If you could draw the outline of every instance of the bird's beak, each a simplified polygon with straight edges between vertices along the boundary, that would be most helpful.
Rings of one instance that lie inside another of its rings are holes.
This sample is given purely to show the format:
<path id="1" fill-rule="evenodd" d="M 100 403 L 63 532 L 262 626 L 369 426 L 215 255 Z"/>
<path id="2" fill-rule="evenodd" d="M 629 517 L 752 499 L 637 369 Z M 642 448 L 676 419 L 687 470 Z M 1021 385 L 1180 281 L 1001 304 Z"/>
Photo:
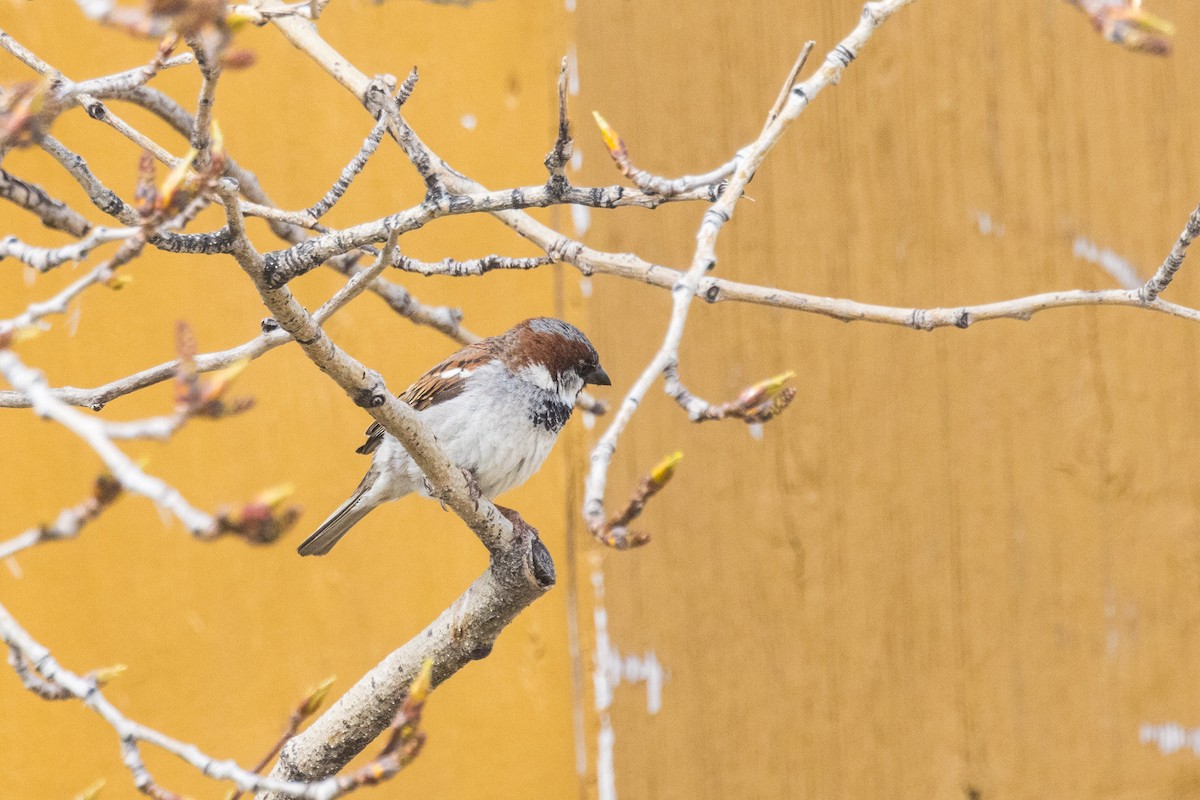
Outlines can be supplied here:
<path id="1" fill-rule="evenodd" d="M 598 365 L 583 377 L 585 384 L 611 386 L 611 380 L 608 375 L 602 367 Z"/>

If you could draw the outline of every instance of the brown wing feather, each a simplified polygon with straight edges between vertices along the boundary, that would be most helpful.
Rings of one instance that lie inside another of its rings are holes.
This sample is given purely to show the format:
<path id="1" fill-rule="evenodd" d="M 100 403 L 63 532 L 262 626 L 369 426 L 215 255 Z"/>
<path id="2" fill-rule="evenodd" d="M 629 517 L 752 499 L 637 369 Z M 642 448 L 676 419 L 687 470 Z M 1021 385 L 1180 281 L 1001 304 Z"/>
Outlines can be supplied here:
<path id="1" fill-rule="evenodd" d="M 459 371 L 448 377 L 443 377 L 445 373 L 456 369 L 470 371 L 494 359 L 490 340 L 484 340 L 465 347 L 429 370 L 397 397 L 415 410 L 420 411 L 457 396 L 464 390 L 466 375 Z M 361 454 L 369 454 L 375 451 L 383 440 L 385 429 L 377 422 L 373 422 L 366 430 L 367 441 L 355 451 Z"/>

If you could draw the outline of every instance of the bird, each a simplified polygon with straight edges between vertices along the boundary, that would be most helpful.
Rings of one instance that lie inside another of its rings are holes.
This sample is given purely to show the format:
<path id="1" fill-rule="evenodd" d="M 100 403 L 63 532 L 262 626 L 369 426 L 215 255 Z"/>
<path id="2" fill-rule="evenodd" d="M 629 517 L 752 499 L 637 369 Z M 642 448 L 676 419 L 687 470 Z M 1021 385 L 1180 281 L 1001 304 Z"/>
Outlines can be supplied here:
<path id="1" fill-rule="evenodd" d="M 469 344 L 426 372 L 398 397 L 413 408 L 433 433 L 451 461 L 471 473 L 482 496 L 491 499 L 522 484 L 541 467 L 570 415 L 584 385 L 612 385 L 591 342 L 577 327 L 556 318 L 541 317 L 524 320 L 504 333 Z M 297 548 L 301 556 L 322 556 L 375 507 L 415 492 L 427 496 L 430 490 L 422 472 L 400 442 L 375 421 L 366 431 L 367 441 L 355 452 L 373 455 L 372 465 L 354 492 Z"/>

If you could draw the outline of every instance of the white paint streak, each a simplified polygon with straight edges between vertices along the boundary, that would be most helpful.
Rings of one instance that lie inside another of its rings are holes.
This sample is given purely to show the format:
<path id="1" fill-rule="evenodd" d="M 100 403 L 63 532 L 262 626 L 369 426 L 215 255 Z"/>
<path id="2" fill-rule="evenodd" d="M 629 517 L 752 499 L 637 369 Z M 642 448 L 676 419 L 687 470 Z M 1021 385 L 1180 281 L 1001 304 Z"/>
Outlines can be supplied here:
<path id="1" fill-rule="evenodd" d="M 662 692 L 666 672 L 653 650 L 647 652 L 642 656 L 630 655 L 622 656 L 617 647 L 610 642 L 607 625 L 608 619 L 604 603 L 604 580 L 602 571 L 597 570 L 591 575 L 596 598 L 594 617 L 596 644 L 594 678 L 597 710 L 606 710 L 611 704 L 614 690 L 623 682 L 631 684 L 644 683 L 646 688 L 647 712 L 652 715 L 658 713 L 662 706 Z"/>
<path id="2" fill-rule="evenodd" d="M 1099 266 L 1117 281 L 1123 288 L 1132 289 L 1139 287 L 1142 283 L 1137 270 L 1131 262 L 1109 249 L 1101 248 L 1096 244 L 1083 236 L 1076 236 L 1073 242 L 1073 255 L 1077 258 Z"/>
<path id="3" fill-rule="evenodd" d="M 757 441 L 761 441 L 764 437 L 764 426 L 760 423 L 752 423 L 747 426 L 747 429 L 751 438 Z"/>
<path id="4" fill-rule="evenodd" d="M 593 677 L 594 700 L 600 723 L 597 741 L 597 800 L 617 800 L 614 757 L 615 735 L 611 715 L 611 708 L 616 688 L 624 682 L 628 684 L 645 683 L 647 712 L 653 716 L 662 709 L 662 692 L 667 673 L 653 651 L 647 651 L 643 656 L 631 655 L 622 656 L 618 648 L 611 642 L 608 631 L 608 614 L 604 603 L 605 589 L 603 572 L 597 567 L 591 577 L 595 597 L 594 618 L 595 642 Z"/>
<path id="5" fill-rule="evenodd" d="M 980 234 L 985 235 L 994 235 L 999 237 L 1004 235 L 1004 226 L 993 221 L 991 215 L 985 212 L 980 212 L 976 214 L 976 222 Z"/>
<path id="6" fill-rule="evenodd" d="M 602 717 L 598 740 L 597 765 L 597 792 L 598 800 L 617 800 L 615 781 L 614 752 L 615 738 L 610 717 L 606 714 Z"/>
<path id="7" fill-rule="evenodd" d="M 77 4 L 83 13 L 90 19 L 98 21 L 110 14 L 115 4 L 112 0 L 80 0 Z"/>
<path id="8" fill-rule="evenodd" d="M 5 559 L 5 564 L 8 569 L 14 578 L 19 579 L 23 578 L 24 573 L 15 556 L 11 556 Z"/>
<path id="9" fill-rule="evenodd" d="M 576 148 L 573 152 L 569 163 L 573 171 L 577 172 L 581 170 L 583 165 L 583 153 L 582 149 Z"/>
<path id="10" fill-rule="evenodd" d="M 582 422 L 585 429 L 589 431 L 595 428 L 596 420 L 596 416 L 592 412 L 584 411 L 581 416 Z"/>
<path id="11" fill-rule="evenodd" d="M 579 287 L 582 297 L 586 299 L 591 297 L 593 289 L 591 278 L 583 275 L 580 279 Z"/>
<path id="12" fill-rule="evenodd" d="M 590 220 L 591 214 L 590 209 L 584 206 L 571 205 L 571 216 L 576 235 L 581 238 L 590 227 Z"/>
<path id="13" fill-rule="evenodd" d="M 469 131 L 474 131 L 477 126 L 477 118 L 472 114 L 464 114 L 460 119 L 460 123 L 463 128 Z"/>
<path id="14" fill-rule="evenodd" d="M 1177 723 L 1155 724 L 1142 724 L 1139 730 L 1139 743 L 1156 745 L 1160 752 L 1164 755 L 1171 755 L 1188 748 L 1196 756 L 1200 757 L 1200 728 L 1187 729 Z"/>
<path id="15" fill-rule="evenodd" d="M 576 9 L 576 0 L 564 0 L 565 10 L 569 13 L 573 13 Z"/>
<path id="16" fill-rule="evenodd" d="M 81 304 L 77 299 L 69 308 L 66 321 L 67 329 L 70 336 L 73 337 L 77 334 L 81 318 Z"/>

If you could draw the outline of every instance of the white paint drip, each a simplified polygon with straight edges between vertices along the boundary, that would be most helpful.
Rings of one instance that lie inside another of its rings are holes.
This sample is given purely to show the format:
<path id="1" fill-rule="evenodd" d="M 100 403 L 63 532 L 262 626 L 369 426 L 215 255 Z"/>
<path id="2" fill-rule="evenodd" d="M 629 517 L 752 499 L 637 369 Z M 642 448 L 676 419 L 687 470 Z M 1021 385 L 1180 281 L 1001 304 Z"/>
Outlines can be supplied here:
<path id="1" fill-rule="evenodd" d="M 1165 723 L 1160 725 L 1148 724 L 1142 724 L 1139 730 L 1139 739 L 1141 744 L 1155 744 L 1163 755 L 1171 755 L 1189 748 L 1194 755 L 1200 757 L 1200 728 L 1187 729 L 1177 723 Z"/>
<path id="2" fill-rule="evenodd" d="M 100 20 L 108 16 L 112 11 L 115 4 L 112 0 L 84 0 L 78 3 L 78 5 L 83 13 L 90 19 L 95 20 Z"/>
<path id="3" fill-rule="evenodd" d="M 1139 287 L 1142 283 L 1137 270 L 1130 261 L 1122 257 L 1110 249 L 1101 248 L 1093 242 L 1082 236 L 1076 236 L 1073 242 L 1073 255 L 1077 258 L 1099 266 L 1112 276 L 1123 288 L 1132 289 Z"/>
<path id="4" fill-rule="evenodd" d="M 578 148 L 573 151 L 569 164 L 573 171 L 578 172 L 582 169 L 583 163 L 583 150 Z"/>
<path id="5" fill-rule="evenodd" d="M 571 216 L 576 235 L 581 238 L 590 227 L 590 221 L 591 213 L 590 209 L 584 206 L 571 205 Z"/>
<path id="6" fill-rule="evenodd" d="M 764 426 L 760 423 L 752 423 L 747 426 L 748 431 L 751 438 L 757 441 L 761 441 L 764 436 Z"/>
<path id="7" fill-rule="evenodd" d="M 576 9 L 576 0 L 564 0 L 565 10 L 569 13 L 573 13 Z"/>
<path id="8" fill-rule="evenodd" d="M 581 276 L 579 286 L 582 297 L 586 299 L 592 297 L 593 288 L 591 278 L 587 276 Z"/>
<path id="9" fill-rule="evenodd" d="M 615 733 L 612 723 L 611 710 L 615 690 L 622 682 L 630 684 L 645 683 L 647 712 L 653 716 L 662 709 L 662 692 L 667 673 L 653 651 L 648 651 L 643 655 L 622 655 L 609 638 L 607 609 L 604 604 L 605 588 L 603 572 L 597 567 L 591 575 L 595 601 L 594 617 L 595 643 L 593 679 L 595 705 L 600 721 L 597 743 L 597 788 L 598 800 L 617 800 L 614 757 Z"/>
<path id="10" fill-rule="evenodd" d="M 614 750 L 615 736 L 609 715 L 603 714 L 598 735 L 597 769 L 597 790 L 598 800 L 617 800 L 615 781 Z"/>
<path id="11" fill-rule="evenodd" d="M 474 131 L 477 126 L 477 118 L 472 114 L 464 114 L 460 119 L 461 126 L 468 131 Z"/>
<path id="12" fill-rule="evenodd" d="M 994 235 L 999 237 L 1004 235 L 1004 226 L 993 221 L 991 215 L 985 212 L 981 212 L 976 215 L 976 221 L 980 235 Z"/>
<path id="13" fill-rule="evenodd" d="M 584 428 L 589 431 L 594 429 L 596 422 L 596 416 L 591 412 L 584 411 L 581 418 Z"/>

